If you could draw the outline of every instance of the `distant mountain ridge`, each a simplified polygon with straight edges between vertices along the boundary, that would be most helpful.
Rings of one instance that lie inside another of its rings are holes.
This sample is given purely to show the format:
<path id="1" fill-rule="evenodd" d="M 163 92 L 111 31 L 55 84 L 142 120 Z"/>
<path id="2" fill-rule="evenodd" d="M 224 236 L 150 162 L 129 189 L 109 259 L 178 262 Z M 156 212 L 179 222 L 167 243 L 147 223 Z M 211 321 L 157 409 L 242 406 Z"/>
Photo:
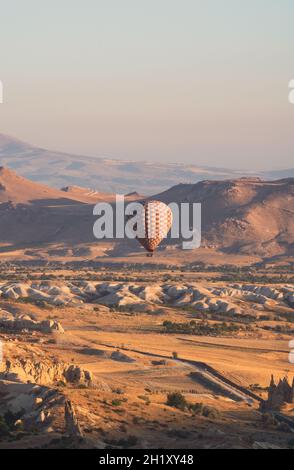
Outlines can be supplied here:
<path id="1" fill-rule="evenodd" d="M 126 194 L 138 191 L 142 194 L 148 195 L 158 193 L 178 183 L 196 183 L 202 180 L 220 180 L 238 178 L 244 175 L 244 171 L 205 167 L 192 164 L 187 164 L 143 162 L 117 160 L 106 158 L 97 158 L 52 151 L 33 146 L 11 137 L 0 134 L 0 164 L 14 170 L 20 175 L 37 182 L 46 184 L 52 187 L 58 188 L 70 186 L 76 186 L 98 191 L 104 193 L 119 193 Z M 294 176 L 294 169 L 285 171 L 258 173 L 256 175 L 272 179 Z"/>

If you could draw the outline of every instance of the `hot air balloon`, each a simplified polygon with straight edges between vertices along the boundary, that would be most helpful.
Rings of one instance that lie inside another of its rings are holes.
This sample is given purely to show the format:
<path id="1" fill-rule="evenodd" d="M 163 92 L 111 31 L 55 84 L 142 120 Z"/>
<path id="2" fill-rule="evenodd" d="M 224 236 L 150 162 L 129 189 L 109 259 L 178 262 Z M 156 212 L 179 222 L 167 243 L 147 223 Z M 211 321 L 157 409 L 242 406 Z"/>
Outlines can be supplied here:
<path id="1" fill-rule="evenodd" d="M 173 217 L 171 209 L 164 203 L 159 201 L 153 200 L 149 200 L 144 205 L 144 210 L 142 213 L 142 232 L 146 234 L 144 238 L 137 238 L 140 243 L 147 251 L 147 256 L 153 256 L 153 253 L 161 242 L 166 236 L 171 228 L 172 224 Z"/>

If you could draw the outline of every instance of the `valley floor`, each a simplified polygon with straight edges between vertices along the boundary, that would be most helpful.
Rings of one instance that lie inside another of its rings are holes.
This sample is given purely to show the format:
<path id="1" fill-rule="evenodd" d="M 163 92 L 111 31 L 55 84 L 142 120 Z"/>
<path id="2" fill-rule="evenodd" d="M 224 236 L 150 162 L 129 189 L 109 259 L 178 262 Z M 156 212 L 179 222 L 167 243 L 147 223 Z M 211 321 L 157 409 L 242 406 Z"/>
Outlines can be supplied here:
<path id="1" fill-rule="evenodd" d="M 287 375 L 291 380 L 294 366 L 289 363 L 289 343 L 293 329 L 293 286 L 289 284 L 267 284 L 232 283 L 197 275 L 183 273 L 181 281 L 163 280 L 165 274 L 157 273 L 156 283 L 151 271 L 142 280 L 142 273 L 132 273 L 132 280 L 123 281 L 120 273 L 105 272 L 93 280 L 93 273 L 73 272 L 68 276 L 57 271 L 53 273 L 35 273 L 29 281 L 18 275 L 13 279 L 0 281 L 0 339 L 3 344 L 3 360 L 0 369 L 0 448 L 61 448 L 65 447 L 124 448 L 288 448 L 294 445 L 294 404 L 285 405 L 281 411 L 260 412 L 260 403 L 267 398 L 267 389 L 272 374 L 278 379 Z M 183 400 L 182 405 L 173 404 L 171 398 L 176 396 Z M 111 274 L 114 280 L 105 280 Z"/>

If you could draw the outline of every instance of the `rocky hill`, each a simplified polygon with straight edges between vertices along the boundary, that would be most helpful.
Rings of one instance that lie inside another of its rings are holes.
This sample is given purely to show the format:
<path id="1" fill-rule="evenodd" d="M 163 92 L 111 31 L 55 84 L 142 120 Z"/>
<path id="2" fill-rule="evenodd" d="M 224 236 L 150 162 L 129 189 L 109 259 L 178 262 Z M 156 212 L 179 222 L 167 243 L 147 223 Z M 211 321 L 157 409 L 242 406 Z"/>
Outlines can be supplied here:
<path id="1" fill-rule="evenodd" d="M 94 257 L 129 257 L 130 253 L 135 256 L 145 254 L 135 240 L 104 240 L 98 242 L 93 235 L 93 205 L 99 201 L 114 202 L 114 194 L 95 192 L 78 187 L 69 187 L 59 190 L 31 181 L 19 176 L 13 171 L 0 167 L 0 222 L 1 226 L 0 241 L 2 254 L 25 249 L 29 255 L 40 256 L 40 251 L 45 249 L 45 255 Z M 212 250 L 225 254 L 254 255 L 264 258 L 280 255 L 294 255 L 294 179 L 290 178 L 276 181 L 264 181 L 258 178 L 243 178 L 220 181 L 207 180 L 194 184 L 180 184 L 152 197 L 167 202 L 193 202 L 202 204 L 202 248 L 208 252 Z M 173 252 L 181 260 L 188 253 L 183 253 L 179 240 L 170 239 L 163 242 L 159 254 L 167 255 Z M 131 201 L 142 198 L 136 193 L 132 193 L 126 197 Z"/>
<path id="2" fill-rule="evenodd" d="M 265 181 L 258 178 L 242 178 L 233 180 L 221 181 L 203 181 L 194 185 L 180 184 L 154 197 L 167 203 L 174 202 L 196 202 L 202 204 L 202 218 L 203 244 L 227 252 L 259 254 L 265 257 L 285 253 L 294 254 L 294 178 L 272 181 Z"/>

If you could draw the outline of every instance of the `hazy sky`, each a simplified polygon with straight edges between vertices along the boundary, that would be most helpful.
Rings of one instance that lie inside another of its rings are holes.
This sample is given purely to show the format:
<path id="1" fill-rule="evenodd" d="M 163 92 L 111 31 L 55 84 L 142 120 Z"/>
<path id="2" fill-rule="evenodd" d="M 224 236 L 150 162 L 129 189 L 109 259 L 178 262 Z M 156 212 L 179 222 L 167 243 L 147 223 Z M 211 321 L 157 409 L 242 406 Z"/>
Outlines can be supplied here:
<path id="1" fill-rule="evenodd" d="M 231 167 L 256 168 L 273 168 L 293 166 L 294 144 L 294 106 L 288 103 L 288 83 L 294 76 L 294 0 L 51 0 L 47 2 L 36 0 L 0 0 L 0 78 L 4 84 L 4 104 L 0 106 L 0 131 L 44 147 L 77 153 L 126 159 L 170 161 Z"/>

